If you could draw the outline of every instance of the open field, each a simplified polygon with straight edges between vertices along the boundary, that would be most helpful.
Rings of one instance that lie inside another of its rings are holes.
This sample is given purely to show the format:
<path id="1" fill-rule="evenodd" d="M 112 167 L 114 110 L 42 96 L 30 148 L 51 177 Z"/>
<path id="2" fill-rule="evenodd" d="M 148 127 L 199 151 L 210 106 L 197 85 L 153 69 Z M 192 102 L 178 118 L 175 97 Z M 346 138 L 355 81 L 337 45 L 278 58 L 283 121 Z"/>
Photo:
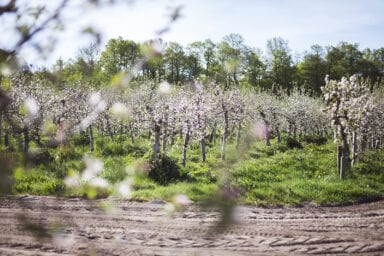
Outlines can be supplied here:
<path id="1" fill-rule="evenodd" d="M 165 204 L 159 200 L 145 203 L 126 201 L 89 200 L 33 196 L 12 196 L 0 198 L 0 255 L 208 255 L 290 255 L 311 254 L 380 255 L 384 254 L 384 200 L 365 204 L 337 207 L 319 207 L 312 205 L 300 208 L 279 208 L 271 209 L 248 206 L 237 206 L 235 213 L 235 223 L 225 230 L 213 229 L 220 218 L 220 214 L 215 211 L 203 211 L 197 205 L 190 206 L 183 211 L 168 215 L 164 211 Z M 113 205 L 108 214 L 100 209 L 100 205 Z"/>

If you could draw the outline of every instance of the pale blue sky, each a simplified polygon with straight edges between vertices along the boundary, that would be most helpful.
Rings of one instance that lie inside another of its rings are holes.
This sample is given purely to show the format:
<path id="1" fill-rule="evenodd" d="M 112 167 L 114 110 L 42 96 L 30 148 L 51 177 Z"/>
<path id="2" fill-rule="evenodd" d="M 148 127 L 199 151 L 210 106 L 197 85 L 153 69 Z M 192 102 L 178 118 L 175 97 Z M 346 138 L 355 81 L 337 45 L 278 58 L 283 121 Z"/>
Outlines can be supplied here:
<path id="1" fill-rule="evenodd" d="M 360 49 L 367 48 L 377 48 L 384 47 L 384 0 L 220 0 L 136 0 L 133 5 L 120 5 L 110 8 L 97 10 L 89 9 L 83 12 L 73 11 L 67 14 L 67 28 L 65 33 L 60 34 L 59 43 L 47 63 L 49 63 L 61 56 L 64 60 L 75 57 L 78 48 L 88 43 L 90 37 L 82 36 L 80 32 L 84 26 L 93 25 L 103 34 L 103 43 L 118 36 L 140 42 L 156 37 L 155 31 L 163 27 L 168 21 L 169 7 L 182 5 L 182 17 L 173 24 L 170 31 L 163 36 L 164 41 L 175 41 L 185 45 L 194 41 L 210 38 L 215 42 L 219 42 L 224 36 L 234 32 L 243 36 L 247 45 L 265 50 L 266 41 L 274 37 L 282 37 L 288 41 L 293 54 L 300 54 L 309 49 L 311 45 L 318 44 L 323 46 L 334 45 L 341 41 L 360 44 Z M 41 63 L 26 50 L 22 53 L 29 62 Z"/>

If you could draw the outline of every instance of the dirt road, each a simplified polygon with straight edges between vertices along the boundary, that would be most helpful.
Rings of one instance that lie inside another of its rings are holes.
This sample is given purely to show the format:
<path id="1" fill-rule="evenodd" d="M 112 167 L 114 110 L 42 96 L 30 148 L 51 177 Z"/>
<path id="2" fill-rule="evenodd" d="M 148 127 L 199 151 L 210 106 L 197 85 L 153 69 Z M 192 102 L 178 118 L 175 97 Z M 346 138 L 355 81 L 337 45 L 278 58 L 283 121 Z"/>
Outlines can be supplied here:
<path id="1" fill-rule="evenodd" d="M 112 201 L 102 200 L 90 201 L 82 199 L 67 199 L 51 197 L 19 196 L 21 197 L 0 197 L 0 255 L 232 255 L 292 255 L 325 254 L 384 255 L 384 201 L 345 207 L 314 207 L 271 209 L 265 209 L 248 206 L 237 206 L 235 214 L 236 224 L 214 236 L 210 232 L 219 218 L 219 213 L 202 211 L 196 206 L 190 206 L 184 211 L 169 215 L 164 212 L 164 203 L 158 202 L 144 203 L 124 201 Z M 108 211 L 101 210 L 100 206 Z"/>

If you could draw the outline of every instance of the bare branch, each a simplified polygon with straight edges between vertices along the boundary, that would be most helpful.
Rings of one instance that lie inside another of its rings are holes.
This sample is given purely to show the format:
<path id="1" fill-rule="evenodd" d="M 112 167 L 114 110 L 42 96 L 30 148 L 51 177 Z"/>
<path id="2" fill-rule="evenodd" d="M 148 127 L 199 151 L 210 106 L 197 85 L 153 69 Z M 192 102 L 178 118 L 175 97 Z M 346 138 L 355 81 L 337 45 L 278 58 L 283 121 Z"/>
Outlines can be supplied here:
<path id="1" fill-rule="evenodd" d="M 15 7 L 16 0 L 10 0 L 7 5 L 0 6 L 0 16 L 4 14 L 4 13 L 8 13 L 15 12 L 17 11 L 16 5 Z"/>

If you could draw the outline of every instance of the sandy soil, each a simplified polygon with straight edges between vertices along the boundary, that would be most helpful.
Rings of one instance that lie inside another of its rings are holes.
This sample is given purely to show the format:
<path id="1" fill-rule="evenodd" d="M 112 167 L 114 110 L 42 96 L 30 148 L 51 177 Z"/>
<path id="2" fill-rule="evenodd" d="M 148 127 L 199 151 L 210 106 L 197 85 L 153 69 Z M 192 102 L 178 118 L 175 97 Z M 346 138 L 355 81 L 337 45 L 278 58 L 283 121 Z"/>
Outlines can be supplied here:
<path id="1" fill-rule="evenodd" d="M 51 197 L 19 196 L 17 197 L 0 197 L 0 255 L 232 255 L 306 255 L 310 254 L 359 255 L 384 255 L 384 201 L 344 207 L 321 207 L 311 206 L 300 208 L 265 209 L 248 206 L 237 206 L 235 214 L 236 223 L 217 233 L 212 233 L 213 228 L 221 217 L 217 211 L 202 211 L 198 206 L 190 206 L 184 211 L 170 215 L 164 212 L 164 202 L 152 202 L 144 203 L 124 201 L 69 199 Z M 107 214 L 100 206 L 109 210 Z"/>

